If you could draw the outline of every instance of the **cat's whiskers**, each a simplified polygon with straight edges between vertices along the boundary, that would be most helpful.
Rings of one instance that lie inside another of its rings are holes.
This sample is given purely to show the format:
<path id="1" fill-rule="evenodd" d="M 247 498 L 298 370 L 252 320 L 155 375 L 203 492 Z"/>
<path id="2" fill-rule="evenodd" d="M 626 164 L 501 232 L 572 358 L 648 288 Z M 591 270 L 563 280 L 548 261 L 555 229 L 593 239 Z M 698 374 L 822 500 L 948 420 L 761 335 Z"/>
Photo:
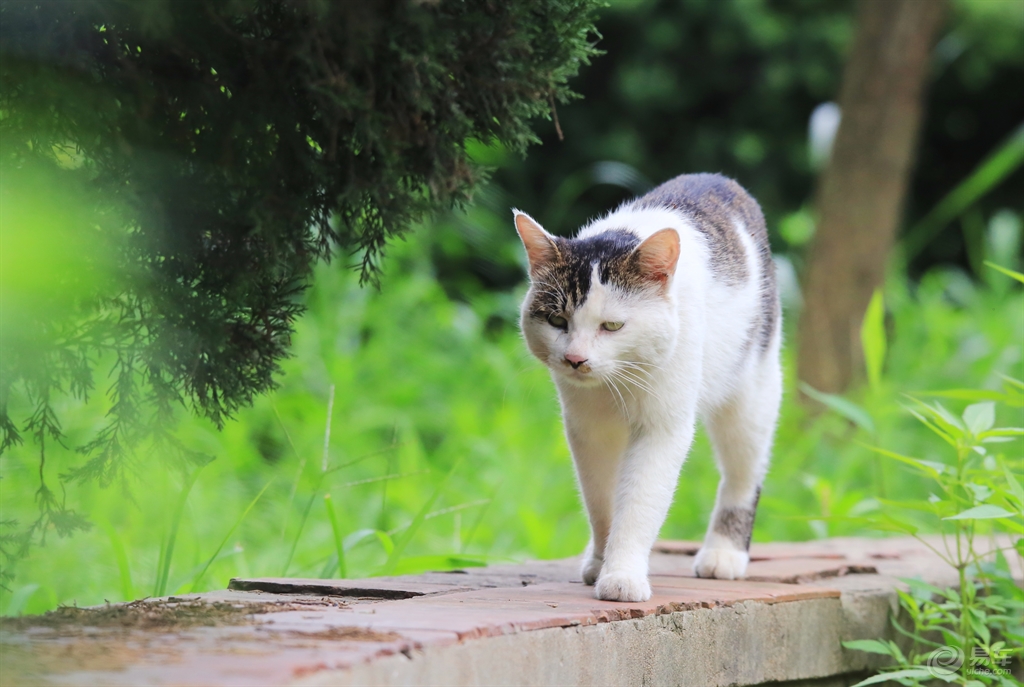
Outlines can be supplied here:
<path id="1" fill-rule="evenodd" d="M 631 396 L 635 403 L 637 400 L 636 396 L 633 393 L 628 384 L 624 385 L 626 390 Z M 616 375 L 616 370 L 612 369 L 614 370 L 610 370 L 610 375 L 613 380 L 621 379 L 617 373 Z M 626 381 L 625 379 L 621 381 Z"/>
<path id="2" fill-rule="evenodd" d="M 663 401 L 662 397 L 653 387 L 653 385 L 628 369 L 614 369 L 610 372 L 613 376 L 632 385 L 645 392 L 659 401 Z"/>
<path id="3" fill-rule="evenodd" d="M 650 367 L 661 371 L 661 367 L 652 363 L 648 363 L 636 361 L 616 360 L 610 361 L 623 371 L 628 371 L 633 372 L 634 376 L 638 376 L 642 375 L 653 384 L 654 379 L 652 371 L 645 368 Z"/>
<path id="4" fill-rule="evenodd" d="M 651 373 L 647 368 L 652 368 L 655 370 L 663 370 L 662 366 L 647 362 L 637 361 L 615 360 L 614 363 L 630 367 L 634 367 L 641 370 L 650 377 Z"/>
<path id="5" fill-rule="evenodd" d="M 619 397 L 620 403 L 615 403 L 619 406 L 626 418 L 627 422 L 631 424 L 631 419 L 627 405 L 619 390 L 610 382 L 606 379 L 602 377 L 601 382 L 612 392 Z M 614 396 L 613 398 L 613 404 L 615 401 Z"/>
<path id="6" fill-rule="evenodd" d="M 642 378 L 636 373 L 628 369 L 620 369 L 617 372 L 643 390 L 653 395 L 658 396 L 654 389 L 654 386 L 652 381 Z"/>

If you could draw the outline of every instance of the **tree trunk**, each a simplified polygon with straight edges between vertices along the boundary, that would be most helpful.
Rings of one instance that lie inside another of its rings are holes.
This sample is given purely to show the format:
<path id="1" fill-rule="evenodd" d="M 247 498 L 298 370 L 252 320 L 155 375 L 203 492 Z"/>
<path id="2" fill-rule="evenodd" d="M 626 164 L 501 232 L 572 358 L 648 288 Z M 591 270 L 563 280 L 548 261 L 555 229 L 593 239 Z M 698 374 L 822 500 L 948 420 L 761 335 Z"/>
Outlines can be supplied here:
<path id="1" fill-rule="evenodd" d="M 819 390 L 835 393 L 846 389 L 862 367 L 859 328 L 872 293 L 883 281 L 887 259 L 899 225 L 921 119 L 923 92 L 929 73 L 931 48 L 944 16 L 945 0 L 861 0 L 858 10 L 857 31 L 844 73 L 839 102 L 842 114 L 830 162 L 823 173 L 817 193 L 818 230 L 810 248 L 804 288 L 805 306 L 800 318 L 798 371 L 800 379 Z"/>

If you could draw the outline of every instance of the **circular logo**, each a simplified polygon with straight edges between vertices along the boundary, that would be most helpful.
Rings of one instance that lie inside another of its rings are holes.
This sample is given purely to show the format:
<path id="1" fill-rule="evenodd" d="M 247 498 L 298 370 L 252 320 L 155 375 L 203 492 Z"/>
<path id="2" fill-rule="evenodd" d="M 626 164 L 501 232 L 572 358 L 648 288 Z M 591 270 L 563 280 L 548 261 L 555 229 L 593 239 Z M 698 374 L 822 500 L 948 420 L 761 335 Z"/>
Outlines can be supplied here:
<path id="1" fill-rule="evenodd" d="M 957 647 L 945 646 L 931 652 L 928 656 L 926 664 L 930 673 L 934 676 L 938 678 L 955 674 L 959 668 L 963 665 L 964 659 L 964 652 Z"/>

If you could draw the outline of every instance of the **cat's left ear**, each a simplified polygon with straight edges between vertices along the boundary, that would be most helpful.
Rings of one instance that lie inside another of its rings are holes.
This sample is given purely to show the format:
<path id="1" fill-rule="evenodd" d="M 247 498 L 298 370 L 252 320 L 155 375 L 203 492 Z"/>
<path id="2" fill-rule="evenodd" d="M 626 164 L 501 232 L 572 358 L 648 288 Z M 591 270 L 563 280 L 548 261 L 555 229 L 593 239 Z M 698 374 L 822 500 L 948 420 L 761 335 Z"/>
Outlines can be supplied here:
<path id="1" fill-rule="evenodd" d="M 674 274 L 680 253 L 679 233 L 674 229 L 666 228 L 654 233 L 646 239 L 635 249 L 644 275 L 652 281 L 665 285 Z"/>
<path id="2" fill-rule="evenodd" d="M 516 228 L 527 252 L 531 275 L 535 274 L 543 267 L 553 260 L 559 254 L 553 237 L 548 233 L 534 220 L 526 214 L 513 209 Z"/>

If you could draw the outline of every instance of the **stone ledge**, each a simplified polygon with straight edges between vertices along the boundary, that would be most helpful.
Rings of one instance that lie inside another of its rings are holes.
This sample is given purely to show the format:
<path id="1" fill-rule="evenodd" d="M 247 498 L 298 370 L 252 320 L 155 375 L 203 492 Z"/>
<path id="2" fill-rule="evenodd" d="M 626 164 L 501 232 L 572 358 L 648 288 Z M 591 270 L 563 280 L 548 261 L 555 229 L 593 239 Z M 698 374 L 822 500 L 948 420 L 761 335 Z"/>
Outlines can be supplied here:
<path id="1" fill-rule="evenodd" d="M 549 685 L 751 685 L 792 680 L 823 685 L 853 684 L 855 675 L 873 667 L 870 655 L 843 650 L 840 641 L 889 635 L 888 613 L 896 607 L 897 578 L 915 576 L 942 587 L 956 582 L 956 574 L 922 543 L 905 539 L 844 539 L 788 544 L 755 544 L 747 581 L 697 580 L 691 571 L 695 543 L 660 541 L 651 557 L 653 599 L 638 604 L 600 601 L 579 580 L 576 559 L 413 576 L 356 580 L 238 579 L 225 591 L 156 600 L 105 609 L 147 613 L 153 617 L 140 625 L 129 615 L 112 624 L 76 612 L 74 622 L 33 626 L 28 620 L 6 621 L 0 633 L 0 683 L 15 685 Z M 230 612 L 232 620 L 223 622 L 218 610 Z"/>

